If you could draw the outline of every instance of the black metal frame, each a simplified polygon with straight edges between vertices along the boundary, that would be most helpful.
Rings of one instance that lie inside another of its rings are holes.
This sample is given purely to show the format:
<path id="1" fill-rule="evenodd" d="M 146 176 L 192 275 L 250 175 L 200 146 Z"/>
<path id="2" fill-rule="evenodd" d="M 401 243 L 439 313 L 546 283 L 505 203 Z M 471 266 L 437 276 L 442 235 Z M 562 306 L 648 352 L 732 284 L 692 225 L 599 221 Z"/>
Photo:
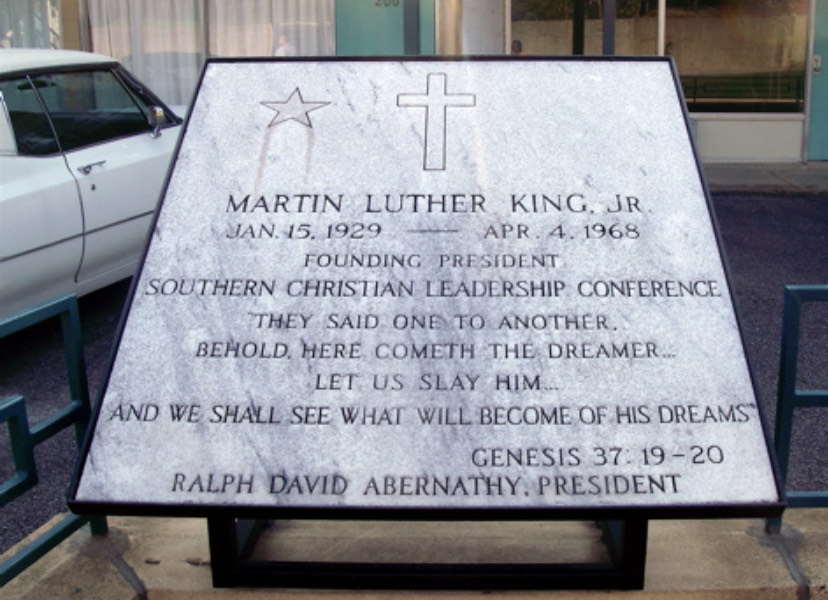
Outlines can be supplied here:
<path id="1" fill-rule="evenodd" d="M 180 504 L 168 505 L 78 501 L 76 494 L 93 435 L 95 423 L 100 416 L 100 401 L 108 384 L 106 380 L 100 396 L 69 493 L 69 505 L 72 510 L 91 514 L 205 517 L 208 521 L 213 582 L 216 587 L 286 587 L 291 586 L 363 589 L 405 588 L 410 589 L 633 589 L 643 587 L 648 519 L 766 518 L 780 516 L 785 508 L 782 489 L 771 448 L 766 422 L 762 420 L 765 443 L 776 477 L 777 495 L 773 501 L 760 504 L 701 504 L 654 506 L 597 506 L 513 508 L 499 507 L 454 509 L 345 507 L 247 506 Z M 266 519 L 278 518 L 297 519 L 347 519 L 421 521 L 438 520 L 547 520 L 600 520 L 611 563 L 511 564 L 396 564 L 268 561 L 252 561 L 250 556 Z M 694 156 L 729 286 L 732 279 L 725 256 L 721 252 L 721 237 L 699 160 L 694 148 Z M 292 57 L 279 60 L 299 63 L 400 61 L 395 57 L 325 57 L 312 59 Z M 524 61 L 625 62 L 629 57 L 558 57 L 524 56 Z M 466 62 L 470 60 L 509 61 L 512 57 L 420 57 L 403 59 L 421 62 Z M 140 271 L 133 281 L 116 338 L 115 353 L 120 343 L 126 316 L 136 294 Z M 637 62 L 666 62 L 670 65 L 679 98 L 683 98 L 673 59 L 661 57 L 636 57 Z M 218 58 L 209 60 L 202 71 L 202 79 L 210 63 L 269 62 L 269 58 Z M 164 189 L 168 186 L 189 121 L 188 117 L 169 168 Z M 692 130 L 686 106 L 682 101 L 682 110 L 688 133 Z M 114 353 L 106 379 L 111 375 Z M 734 312 L 739 322 L 739 312 L 734 304 Z"/>
<path id="2" fill-rule="evenodd" d="M 271 507 L 237 507 L 178 505 L 153 505 L 122 503 L 92 503 L 77 501 L 76 494 L 100 412 L 100 406 L 108 385 L 129 312 L 136 295 L 136 290 L 151 242 L 149 237 L 143 251 L 139 268 L 133 278 L 121 316 L 105 378 L 97 399 L 68 494 L 68 505 L 72 511 L 84 511 L 89 514 L 183 516 L 225 516 L 229 513 L 236 517 L 265 518 Z M 645 517 L 656 519 L 703 518 L 771 517 L 781 515 L 785 508 L 784 493 L 766 420 L 763 414 L 762 425 L 766 448 L 773 467 L 777 490 L 777 501 L 761 505 L 729 505 L 723 506 L 707 504 L 663 507 L 651 507 Z M 513 61 L 515 56 L 492 56 L 336 57 L 279 57 L 280 62 L 306 63 L 439 62 L 454 62 L 463 63 L 479 61 L 502 62 Z M 674 61 L 671 57 L 643 56 L 639 57 L 617 56 L 553 56 L 525 55 L 518 60 L 529 62 L 640 62 L 667 63 L 672 73 L 688 134 L 692 132 L 691 121 Z M 642 516 L 641 508 L 622 506 L 617 508 L 603 507 L 598 509 L 547 507 L 535 511 L 540 519 L 548 518 L 551 513 L 566 519 L 615 518 L 623 519 Z M 735 298 L 731 285 L 733 278 L 722 244 L 722 237 L 698 153 L 693 145 L 693 154 L 697 171 L 703 187 L 707 207 L 731 297 Z M 180 148 L 191 121 L 187 115 L 167 172 L 162 192 L 150 229 L 155 228 L 165 194 L 180 153 Z M 198 88 L 211 64 L 254 63 L 274 62 L 272 57 L 210 58 L 202 68 Z M 742 341 L 745 349 L 740 313 L 734 299 L 733 308 Z M 758 389 L 753 373 L 751 357 L 745 351 L 754 391 Z M 350 508 L 343 511 L 341 518 L 353 518 L 360 508 Z M 295 508 L 298 512 L 320 510 Z M 443 516 L 455 517 L 448 509 Z M 509 515 L 500 515 L 508 520 Z M 399 511 L 407 514 L 412 511 Z"/>
<path id="3" fill-rule="evenodd" d="M 515 564 L 501 563 L 462 564 L 456 563 L 402 563 L 310 562 L 249 560 L 259 536 L 268 523 L 263 520 L 240 520 L 230 517 L 210 517 L 208 524 L 213 586 L 218 588 L 239 587 L 287 587 L 360 589 L 527 590 L 550 589 L 642 589 L 644 584 L 648 523 L 644 518 L 596 522 L 603 532 L 602 540 L 606 546 L 610 561 L 590 563 Z"/>

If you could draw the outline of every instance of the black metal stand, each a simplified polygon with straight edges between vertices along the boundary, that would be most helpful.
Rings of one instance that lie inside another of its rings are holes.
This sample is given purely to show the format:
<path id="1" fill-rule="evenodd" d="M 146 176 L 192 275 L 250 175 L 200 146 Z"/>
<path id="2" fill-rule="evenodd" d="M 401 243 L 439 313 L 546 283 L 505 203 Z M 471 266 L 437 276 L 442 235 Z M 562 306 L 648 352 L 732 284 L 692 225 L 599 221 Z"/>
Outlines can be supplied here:
<path id="1" fill-rule="evenodd" d="M 643 519 L 598 522 L 610 559 L 608 563 L 510 564 L 419 564 L 251 561 L 249 557 L 266 522 L 259 520 L 240 520 L 222 517 L 208 518 L 210 551 L 214 587 L 286 587 L 360 589 L 526 590 L 537 589 L 643 589 L 646 556 L 648 521 Z"/>

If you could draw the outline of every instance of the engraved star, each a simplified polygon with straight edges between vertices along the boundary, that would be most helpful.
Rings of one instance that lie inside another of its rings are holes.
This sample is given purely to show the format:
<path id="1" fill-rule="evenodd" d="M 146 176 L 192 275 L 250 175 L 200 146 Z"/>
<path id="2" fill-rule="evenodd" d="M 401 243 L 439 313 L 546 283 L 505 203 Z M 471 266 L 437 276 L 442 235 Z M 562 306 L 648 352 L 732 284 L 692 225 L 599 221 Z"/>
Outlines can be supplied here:
<path id="1" fill-rule="evenodd" d="M 268 126 L 271 127 L 290 120 L 294 120 L 310 128 L 312 128 L 308 113 L 330 104 L 329 102 L 305 102 L 298 87 L 297 87 L 286 102 L 261 102 L 261 104 L 277 113 Z"/>

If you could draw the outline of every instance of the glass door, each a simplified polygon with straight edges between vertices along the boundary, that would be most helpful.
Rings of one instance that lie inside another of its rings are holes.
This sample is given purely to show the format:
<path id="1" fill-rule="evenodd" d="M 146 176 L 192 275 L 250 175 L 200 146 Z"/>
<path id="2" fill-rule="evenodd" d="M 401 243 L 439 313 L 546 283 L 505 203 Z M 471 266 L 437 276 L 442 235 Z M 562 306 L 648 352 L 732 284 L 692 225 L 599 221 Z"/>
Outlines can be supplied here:
<path id="1" fill-rule="evenodd" d="M 828 160 L 828 63 L 828 5 L 828 0 L 816 0 L 816 12 L 814 26 L 814 40 L 810 102 L 810 118 L 808 130 L 808 160 Z"/>
<path id="2" fill-rule="evenodd" d="M 435 43 L 434 38 L 434 0 L 336 0 L 336 52 L 338 56 L 380 56 L 425 55 L 434 54 Z"/>

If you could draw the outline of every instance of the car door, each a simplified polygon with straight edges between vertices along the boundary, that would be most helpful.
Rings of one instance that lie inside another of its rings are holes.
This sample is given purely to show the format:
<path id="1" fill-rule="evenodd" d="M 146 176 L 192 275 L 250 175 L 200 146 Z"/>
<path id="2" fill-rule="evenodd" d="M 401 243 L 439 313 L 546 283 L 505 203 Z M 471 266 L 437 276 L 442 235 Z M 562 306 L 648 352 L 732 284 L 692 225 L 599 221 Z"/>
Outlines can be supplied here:
<path id="1" fill-rule="evenodd" d="M 176 138 L 172 133 L 158 135 L 160 130 L 154 133 L 146 116 L 152 108 L 128 88 L 128 82 L 109 69 L 57 73 L 50 76 L 52 94 L 41 92 L 60 141 L 70 171 L 76 179 L 81 198 L 84 235 L 83 255 L 77 278 L 81 288 L 102 277 L 112 281 L 132 274 L 136 267 L 162 186 Z"/>
<path id="2" fill-rule="evenodd" d="M 25 76 L 0 81 L 0 127 L 8 128 L 4 146 L 0 148 L 0 268 L 0 318 L 74 290 L 74 276 L 80 265 L 83 248 L 83 225 L 80 199 L 76 182 L 69 171 L 33 85 Z"/>

